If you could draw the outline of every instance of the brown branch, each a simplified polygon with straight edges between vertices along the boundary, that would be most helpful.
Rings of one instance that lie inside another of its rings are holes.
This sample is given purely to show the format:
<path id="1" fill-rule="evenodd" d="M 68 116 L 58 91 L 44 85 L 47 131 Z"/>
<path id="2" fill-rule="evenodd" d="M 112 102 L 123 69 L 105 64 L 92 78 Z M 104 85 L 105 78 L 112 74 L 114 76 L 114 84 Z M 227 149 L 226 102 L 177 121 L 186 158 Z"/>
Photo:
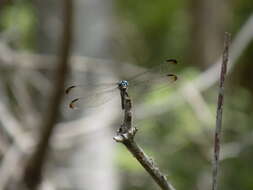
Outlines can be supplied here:
<path id="1" fill-rule="evenodd" d="M 214 140 L 214 151 L 213 170 L 213 175 L 212 186 L 212 190 L 217 190 L 218 188 L 218 176 L 219 164 L 220 144 L 221 135 L 222 121 L 223 106 L 224 98 L 224 86 L 225 78 L 227 70 L 227 66 L 229 55 L 229 48 L 231 40 L 231 36 L 229 33 L 225 33 L 224 45 L 224 49 L 222 58 L 222 62 L 221 69 L 219 86 L 218 99 L 217 105 L 216 122 L 216 126 Z"/>
<path id="2" fill-rule="evenodd" d="M 38 185 L 39 185 L 41 180 L 42 172 L 47 156 L 50 138 L 52 136 L 54 127 L 58 117 L 59 113 L 60 105 L 62 97 L 64 93 L 64 85 L 68 72 L 68 62 L 70 51 L 71 40 L 72 34 L 72 24 L 73 0 L 63 0 L 63 27 L 62 42 L 60 51 L 60 55 L 58 61 L 58 67 L 56 75 L 56 78 L 53 89 L 54 88 L 48 110 L 48 113 L 43 121 L 46 123 L 42 125 L 42 130 L 40 139 L 38 144 L 35 150 L 27 164 L 28 164 L 24 172 L 24 183 L 31 189 L 37 189 Z"/>
<path id="3" fill-rule="evenodd" d="M 126 147 L 139 162 L 144 168 L 151 176 L 154 180 L 160 187 L 163 190 L 175 190 L 175 189 L 167 179 L 165 175 L 161 172 L 152 159 L 148 157 L 142 149 L 138 146 L 134 140 L 134 137 L 137 131 L 137 129 L 133 127 L 132 126 L 132 113 L 131 108 L 132 110 L 132 105 L 131 100 L 127 93 L 123 93 L 125 94 L 124 99 L 124 113 L 125 111 L 124 117 L 124 121 L 118 131 L 118 135 L 114 137 L 114 140 L 118 142 L 123 143 Z"/>

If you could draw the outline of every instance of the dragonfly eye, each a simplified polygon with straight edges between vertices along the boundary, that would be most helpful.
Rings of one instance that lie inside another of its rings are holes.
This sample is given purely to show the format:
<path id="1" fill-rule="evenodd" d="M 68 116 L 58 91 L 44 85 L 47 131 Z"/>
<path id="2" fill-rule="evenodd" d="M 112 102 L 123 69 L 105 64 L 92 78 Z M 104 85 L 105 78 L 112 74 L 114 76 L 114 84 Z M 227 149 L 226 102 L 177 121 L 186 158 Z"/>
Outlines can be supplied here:
<path id="1" fill-rule="evenodd" d="M 128 87 L 128 81 L 124 80 L 123 80 L 121 81 L 120 81 L 118 85 L 120 86 L 118 87 L 124 87 L 122 88 L 127 87 Z"/>

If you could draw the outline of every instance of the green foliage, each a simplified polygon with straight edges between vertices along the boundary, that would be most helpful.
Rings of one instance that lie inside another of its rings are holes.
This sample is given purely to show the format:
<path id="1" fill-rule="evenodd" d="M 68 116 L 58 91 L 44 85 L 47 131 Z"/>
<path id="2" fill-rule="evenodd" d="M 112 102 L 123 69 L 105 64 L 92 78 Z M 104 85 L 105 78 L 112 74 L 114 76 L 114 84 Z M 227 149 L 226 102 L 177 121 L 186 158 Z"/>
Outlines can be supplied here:
<path id="1" fill-rule="evenodd" d="M 217 85 L 204 92 L 203 97 L 212 114 L 213 118 L 209 125 L 202 123 L 190 105 L 184 102 L 174 108 L 158 116 L 148 118 L 138 123 L 139 133 L 137 140 L 145 150 L 149 152 L 152 157 L 164 172 L 169 174 L 169 178 L 178 189 L 185 189 L 191 187 L 191 189 L 197 189 L 202 182 L 205 186 L 209 186 L 211 182 L 211 168 L 213 147 L 212 142 L 215 124 L 215 120 L 217 97 Z M 221 174 L 220 185 L 222 189 L 240 189 L 241 186 L 244 189 L 252 189 L 252 183 L 250 182 L 251 170 L 250 160 L 252 156 L 252 150 L 251 130 L 253 114 L 252 110 L 251 95 L 249 91 L 238 86 L 227 84 L 225 94 L 224 116 L 223 124 L 222 143 L 224 158 L 221 163 Z M 153 91 L 144 98 L 145 104 L 154 109 L 152 105 L 166 101 L 175 90 L 176 86 L 167 91 Z M 140 181 L 145 180 L 142 176 L 136 175 L 136 170 L 140 170 L 139 166 L 134 166 L 129 160 L 128 167 L 132 170 L 123 169 L 130 176 L 135 176 L 135 180 Z M 178 76 L 184 75 L 182 83 L 193 79 L 200 73 L 193 69 L 187 69 Z M 144 189 L 151 187 L 148 180 L 142 185 Z M 229 147 L 230 143 L 234 143 L 239 145 Z M 122 157 L 129 156 L 123 153 Z M 177 100 L 183 101 L 182 97 Z M 243 175 L 238 176 L 238 172 Z M 238 146 L 241 148 L 237 151 Z M 178 87 L 181 83 L 179 81 Z"/>
<path id="2" fill-rule="evenodd" d="M 188 24 L 187 13 L 185 3 L 183 0 L 175 2 L 171 1 L 150 1 L 132 1 L 134 0 L 126 1 L 116 1 L 118 4 L 118 14 L 137 29 L 141 36 L 138 40 L 143 40 L 145 45 L 146 52 L 143 52 L 146 54 L 141 54 L 135 55 L 138 57 L 137 60 L 141 60 L 145 56 L 148 63 L 157 63 L 157 61 L 162 61 L 169 57 L 182 57 L 182 55 L 186 53 L 185 47 L 188 42 L 187 38 L 188 27 L 187 29 Z M 130 43 L 130 48 L 134 49 L 136 47 L 132 47 Z"/>
<path id="3" fill-rule="evenodd" d="M 6 7 L 1 11 L 0 20 L 0 29 L 8 40 L 9 46 L 10 44 L 13 48 L 22 49 L 27 49 L 31 50 L 34 48 L 35 28 L 36 20 L 35 15 L 35 11 L 33 7 L 29 1 L 19 1 L 19 2 L 9 5 Z"/>
<path id="4" fill-rule="evenodd" d="M 242 1 L 238 0 L 234 0 L 233 7 L 233 17 L 232 26 L 233 30 L 239 30 L 242 25 L 246 21 L 250 14 L 252 14 L 253 7 L 252 6 L 252 1 L 250 0 L 246 0 Z"/>
<path id="5" fill-rule="evenodd" d="M 182 97 L 178 97 L 178 105 L 159 115 L 154 116 L 139 122 L 137 126 L 140 130 L 137 134 L 137 140 L 143 148 L 162 169 L 168 176 L 177 189 L 201 189 L 199 185 L 203 183 L 206 187 L 210 187 L 211 179 L 212 144 L 216 110 L 217 92 L 217 84 L 202 94 L 206 105 L 212 114 L 213 119 L 208 126 L 200 120 L 190 104 L 185 101 Z M 152 65 L 163 61 L 167 58 L 175 58 L 179 60 L 179 80 L 169 89 L 165 91 L 159 86 L 152 87 L 160 90 L 149 93 L 142 96 L 142 102 L 152 109 L 155 104 L 164 104 L 174 91 L 176 87 L 198 76 L 200 72 L 192 65 L 188 65 L 187 56 L 189 44 L 190 18 L 188 1 L 184 0 L 175 1 L 151 0 L 119 0 L 115 2 L 121 30 L 122 36 L 126 36 L 127 47 L 130 52 L 134 52 L 138 64 Z M 221 163 L 220 189 L 226 190 L 241 189 L 249 190 L 253 189 L 252 176 L 253 167 L 251 163 L 252 157 L 252 120 L 253 116 L 252 93 L 252 52 L 253 48 L 252 43 L 241 57 L 238 65 L 234 71 L 228 78 L 226 85 L 222 141 L 222 151 L 225 155 Z M 37 22 L 31 1 L 20 0 L 3 8 L 0 14 L 0 27 L 1 35 L 12 48 L 20 50 L 34 50 L 34 46 Z M 120 172 L 124 177 L 124 189 L 157 189 L 148 175 L 130 154 L 121 146 L 116 157 Z M 230 2 L 230 31 L 234 34 L 239 31 L 250 14 L 252 14 L 253 6 L 252 0 L 235 0 Z M 230 150 L 226 150 L 227 145 L 232 145 Z M 208 180 L 204 181 L 206 175 Z"/>
<path id="6" fill-rule="evenodd" d="M 120 167 L 126 172 L 139 172 L 143 169 L 141 167 L 130 154 L 124 147 L 119 147 L 118 150 L 118 152 L 116 160 L 119 166 Z"/>

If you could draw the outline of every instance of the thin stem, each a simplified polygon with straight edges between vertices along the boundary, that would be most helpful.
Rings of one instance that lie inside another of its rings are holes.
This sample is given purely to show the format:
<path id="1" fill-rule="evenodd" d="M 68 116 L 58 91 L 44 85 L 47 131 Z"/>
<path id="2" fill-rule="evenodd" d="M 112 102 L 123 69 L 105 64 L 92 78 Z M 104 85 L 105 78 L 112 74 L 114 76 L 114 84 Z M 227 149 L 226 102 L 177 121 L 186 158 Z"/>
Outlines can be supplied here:
<path id="1" fill-rule="evenodd" d="M 212 190 L 217 190 L 218 188 L 218 179 L 219 163 L 220 147 L 222 123 L 223 104 L 224 100 L 224 86 L 225 78 L 227 70 L 227 66 L 229 55 L 229 48 L 231 39 L 231 35 L 229 33 L 225 33 L 224 45 L 224 49 L 222 58 L 222 62 L 221 69 L 219 86 L 218 97 L 217 107 L 216 120 L 216 126 L 214 138 L 214 151 L 213 170 L 213 175 L 212 186 Z"/>

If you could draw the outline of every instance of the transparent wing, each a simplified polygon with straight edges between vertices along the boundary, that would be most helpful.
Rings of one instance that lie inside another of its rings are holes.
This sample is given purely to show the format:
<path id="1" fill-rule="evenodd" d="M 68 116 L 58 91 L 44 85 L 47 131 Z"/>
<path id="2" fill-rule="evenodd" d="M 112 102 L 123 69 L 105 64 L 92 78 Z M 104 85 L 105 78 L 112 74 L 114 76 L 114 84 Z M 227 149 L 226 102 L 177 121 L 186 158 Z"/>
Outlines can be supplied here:
<path id="1" fill-rule="evenodd" d="M 169 74 L 162 77 L 156 78 L 156 80 L 152 79 L 151 81 L 141 82 L 143 83 L 138 83 L 138 85 L 133 86 L 129 85 L 128 91 L 133 100 L 139 100 L 144 98 L 151 93 L 156 92 L 163 92 L 165 93 L 170 91 L 173 87 L 173 83 L 177 80 L 177 76 L 173 74 Z"/>
<path id="2" fill-rule="evenodd" d="M 112 83 L 104 83 L 96 85 L 92 85 L 92 92 L 91 90 L 91 85 L 72 85 L 66 88 L 65 93 L 71 95 L 72 99 L 70 99 L 69 107 L 73 109 L 80 107 L 91 108 L 99 106 L 107 102 L 112 99 L 115 95 L 119 96 L 120 92 L 118 90 L 118 82 Z M 151 88 L 149 87 L 156 85 L 164 84 L 164 86 L 168 86 L 172 82 L 177 81 L 177 76 L 172 73 L 172 66 L 178 63 L 175 59 L 167 59 L 166 62 L 153 67 L 142 73 L 135 75 L 128 80 L 129 84 L 129 92 L 133 91 L 137 89 L 144 89 L 146 90 Z"/>
<path id="3" fill-rule="evenodd" d="M 70 95 L 69 104 L 69 108 L 73 109 L 80 108 L 82 107 L 86 109 L 89 108 L 94 108 L 98 106 L 102 105 L 114 98 L 117 94 L 117 92 L 119 97 L 119 91 L 116 85 L 116 88 L 115 85 L 110 88 L 105 89 L 107 88 L 106 87 L 96 88 L 96 90 L 94 90 L 83 92 L 83 88 L 82 90 L 80 86 L 76 86 L 74 85 L 69 87 L 65 90 L 67 91 L 66 93 Z"/>
<path id="4" fill-rule="evenodd" d="M 150 69 L 142 73 L 138 74 L 134 76 L 128 80 L 130 89 L 141 88 L 145 88 L 149 87 L 153 85 L 160 84 L 164 83 L 162 84 L 168 85 L 173 82 L 177 80 L 179 78 L 174 74 L 173 73 L 173 65 L 174 67 L 176 63 L 177 65 L 177 61 L 173 59 L 169 59 L 164 63 L 160 63 L 162 64 L 157 65 Z"/>
<path id="5" fill-rule="evenodd" d="M 78 92 L 79 93 L 87 93 L 88 90 L 89 92 L 91 88 L 98 93 L 100 90 L 101 92 L 106 90 L 115 88 L 117 85 L 117 83 L 115 82 L 113 83 L 106 83 L 94 84 L 96 85 L 92 84 L 88 84 L 82 85 L 77 84 L 68 86 L 65 90 L 65 94 L 69 94 Z"/>

